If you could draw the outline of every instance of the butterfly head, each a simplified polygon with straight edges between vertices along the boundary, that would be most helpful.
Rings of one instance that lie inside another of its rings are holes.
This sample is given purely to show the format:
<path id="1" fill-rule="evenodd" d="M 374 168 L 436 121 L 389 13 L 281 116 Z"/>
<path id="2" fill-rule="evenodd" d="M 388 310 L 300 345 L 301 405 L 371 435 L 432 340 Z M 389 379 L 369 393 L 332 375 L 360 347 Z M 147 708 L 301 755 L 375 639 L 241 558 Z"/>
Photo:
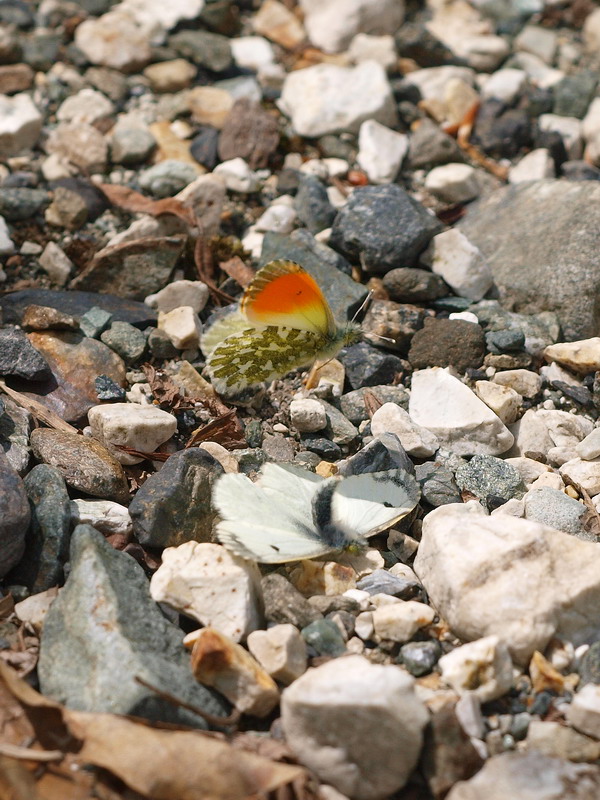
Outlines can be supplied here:
<path id="1" fill-rule="evenodd" d="M 352 345 L 362 341 L 363 337 L 363 332 L 359 324 L 352 322 L 347 322 L 343 328 L 343 345 L 344 347 Z"/>

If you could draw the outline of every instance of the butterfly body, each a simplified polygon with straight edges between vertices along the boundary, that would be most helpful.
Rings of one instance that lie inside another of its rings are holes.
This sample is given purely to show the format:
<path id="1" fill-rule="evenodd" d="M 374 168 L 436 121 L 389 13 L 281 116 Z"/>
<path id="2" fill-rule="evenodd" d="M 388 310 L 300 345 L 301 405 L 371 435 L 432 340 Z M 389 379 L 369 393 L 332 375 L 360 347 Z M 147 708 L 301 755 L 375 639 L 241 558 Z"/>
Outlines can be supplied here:
<path id="1" fill-rule="evenodd" d="M 396 469 L 347 477 L 325 479 L 297 467 L 267 463 L 262 469 L 258 480 L 255 484 L 242 474 L 227 474 L 218 479 L 214 487 L 213 502 L 221 518 L 216 527 L 217 539 L 239 556 L 265 563 L 278 563 L 320 557 L 329 553 L 350 548 L 360 549 L 369 537 L 389 527 L 412 510 L 419 500 L 420 492 L 415 479 L 403 470 Z"/>
<path id="2" fill-rule="evenodd" d="M 259 270 L 242 297 L 239 311 L 212 326 L 203 338 L 202 346 L 207 358 L 207 366 L 212 383 L 219 392 L 236 392 L 248 386 L 277 378 L 296 368 L 309 365 L 317 360 L 325 361 L 335 356 L 342 347 L 359 341 L 362 337 L 359 327 L 351 323 L 338 325 L 325 298 L 314 279 L 299 265 L 294 262 L 281 260 L 271 262 Z"/>

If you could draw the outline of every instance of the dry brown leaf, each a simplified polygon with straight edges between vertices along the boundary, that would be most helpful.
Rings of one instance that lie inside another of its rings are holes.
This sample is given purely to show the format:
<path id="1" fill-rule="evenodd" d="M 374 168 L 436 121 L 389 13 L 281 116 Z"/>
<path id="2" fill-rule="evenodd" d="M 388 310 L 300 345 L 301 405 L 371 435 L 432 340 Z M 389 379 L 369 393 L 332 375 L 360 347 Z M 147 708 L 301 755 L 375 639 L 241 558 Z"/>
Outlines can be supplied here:
<path id="1" fill-rule="evenodd" d="M 248 286 L 255 276 L 255 271 L 246 265 L 242 259 L 238 256 L 234 256 L 228 260 L 219 263 L 219 267 L 230 277 L 234 279 L 238 284 L 244 288 Z"/>
<path id="2" fill-rule="evenodd" d="M 205 425 L 194 430 L 185 446 L 187 448 L 197 446 L 197 444 L 209 440 L 220 444 L 225 447 L 232 448 L 246 447 L 243 430 L 236 413 L 235 409 L 229 409 L 218 417 Z"/>
<path id="3" fill-rule="evenodd" d="M 181 394 L 180 390 L 171 377 L 166 374 L 163 370 L 158 370 L 150 364 L 146 363 L 142 365 L 142 369 L 150 386 L 153 396 L 161 408 L 171 410 L 188 409 L 193 408 L 194 403 L 188 398 Z"/>
<path id="4" fill-rule="evenodd" d="M 197 731 L 165 729 L 154 727 L 148 723 L 110 714 L 72 711 L 41 695 L 18 677 L 14 671 L 0 663 L 0 686 L 21 703 L 40 743 L 49 749 L 61 749 L 76 754 L 78 764 L 90 764 L 107 770 L 136 792 L 153 800 L 241 800 L 274 791 L 292 782 L 301 780 L 306 773 L 302 767 L 278 763 L 233 747 L 227 742 L 210 734 Z M 5 796 L 36 800 L 36 794 L 18 795 L 14 794 Z"/>
<path id="5" fill-rule="evenodd" d="M 365 405 L 366 410 L 370 418 L 372 418 L 374 414 L 383 404 L 376 396 L 371 390 L 365 389 L 363 397 Z"/>
<path id="6" fill-rule="evenodd" d="M 111 204 L 133 213 L 145 213 L 155 217 L 165 214 L 171 214 L 177 216 L 190 226 L 194 226 L 196 222 L 193 212 L 180 201 L 174 198 L 165 198 L 158 200 L 152 200 L 128 187 L 114 184 L 99 184 L 98 188 L 103 192 Z"/>

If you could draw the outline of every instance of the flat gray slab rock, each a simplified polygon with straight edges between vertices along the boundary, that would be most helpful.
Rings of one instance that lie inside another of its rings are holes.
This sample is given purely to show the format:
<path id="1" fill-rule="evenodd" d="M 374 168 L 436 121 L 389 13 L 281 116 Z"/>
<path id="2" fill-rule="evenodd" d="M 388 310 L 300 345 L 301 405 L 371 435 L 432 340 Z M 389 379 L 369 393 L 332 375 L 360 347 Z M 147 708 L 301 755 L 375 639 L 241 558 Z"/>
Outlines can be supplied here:
<path id="1" fill-rule="evenodd" d="M 511 310 L 528 313 L 554 310 L 558 314 L 566 340 L 577 340 L 597 335 L 600 330 L 600 308 L 596 301 L 600 288 L 600 183 L 593 181 L 572 182 L 547 179 L 504 187 L 470 208 L 458 227 L 483 254 L 492 270 L 502 304 Z"/>
<path id="2" fill-rule="evenodd" d="M 76 710 L 134 715 L 152 720 L 206 727 L 204 720 L 191 712 L 172 705 L 135 681 L 136 676 L 167 692 L 214 715 L 227 715 L 226 703 L 194 680 L 189 664 L 190 659 L 182 644 L 183 633 L 167 621 L 149 595 L 149 585 L 143 570 L 132 557 L 113 549 L 95 529 L 88 525 L 78 525 L 73 532 L 70 555 L 72 567 L 67 582 L 46 616 L 41 642 L 38 670 L 41 692 Z"/>

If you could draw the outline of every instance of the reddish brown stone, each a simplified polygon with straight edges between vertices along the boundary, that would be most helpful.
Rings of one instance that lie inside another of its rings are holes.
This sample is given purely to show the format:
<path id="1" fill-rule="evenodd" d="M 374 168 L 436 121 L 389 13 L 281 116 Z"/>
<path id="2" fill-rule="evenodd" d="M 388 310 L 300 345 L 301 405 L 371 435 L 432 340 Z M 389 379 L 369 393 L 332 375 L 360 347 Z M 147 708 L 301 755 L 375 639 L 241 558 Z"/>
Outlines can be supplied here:
<path id="1" fill-rule="evenodd" d="M 279 142 L 278 124 L 276 118 L 262 109 L 259 105 L 245 98 L 237 100 L 225 122 L 219 137 L 218 147 L 219 155 L 222 160 L 228 160 L 238 157 L 244 158 L 252 169 L 266 167 L 270 156 L 276 149 Z"/>
<path id="2" fill-rule="evenodd" d="M 11 94 L 28 90 L 31 86 L 34 78 L 34 73 L 30 66 L 26 64 L 10 64 L 0 66 L 0 94 Z"/>

